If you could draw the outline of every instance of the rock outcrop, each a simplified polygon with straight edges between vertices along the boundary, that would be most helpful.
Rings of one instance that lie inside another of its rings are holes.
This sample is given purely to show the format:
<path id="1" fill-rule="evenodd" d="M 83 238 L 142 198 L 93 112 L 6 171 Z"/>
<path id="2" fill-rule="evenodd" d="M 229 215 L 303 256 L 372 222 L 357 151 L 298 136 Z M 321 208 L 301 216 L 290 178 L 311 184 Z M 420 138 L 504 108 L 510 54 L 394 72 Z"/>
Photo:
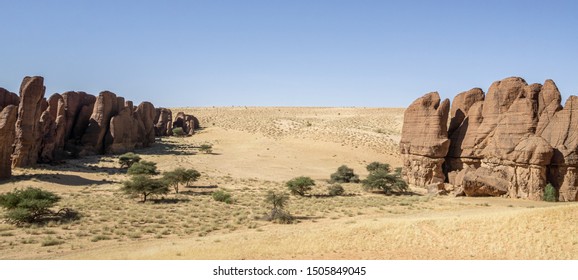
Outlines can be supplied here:
<path id="1" fill-rule="evenodd" d="M 143 126 L 144 130 L 142 134 L 142 146 L 147 147 L 151 145 L 151 144 L 155 142 L 155 125 L 154 120 L 156 113 L 155 107 L 152 103 L 148 102 L 143 102 L 136 108 L 135 112 L 140 120 Z"/>
<path id="2" fill-rule="evenodd" d="M 154 123 L 155 135 L 158 136 L 171 136 L 172 134 L 173 123 L 172 122 L 172 113 L 170 109 L 162 108 L 156 108 Z"/>
<path id="3" fill-rule="evenodd" d="M 182 112 L 178 112 L 173 123 L 173 128 L 175 128 L 179 127 L 183 129 L 183 133 L 186 135 L 193 135 L 195 130 L 199 128 L 198 119 L 195 117 L 191 115 L 186 114 Z"/>
<path id="4" fill-rule="evenodd" d="M 10 105 L 18 106 L 19 102 L 19 98 L 17 94 L 10 92 L 9 91 L 5 89 L 0 87 L 0 111 L 4 108 Z"/>
<path id="5" fill-rule="evenodd" d="M 444 162 L 444 158 L 447 154 L 450 142 L 447 135 L 447 127 L 450 102 L 447 99 L 440 103 L 440 98 L 438 92 L 432 92 L 416 100 L 405 110 L 400 147 L 403 163 L 403 169 L 402 176 L 411 184 L 425 186 L 430 184 L 441 183 L 445 182 L 445 176 L 442 170 Z"/>
<path id="6" fill-rule="evenodd" d="M 578 167 L 578 97 L 571 96 L 563 108 L 560 103 L 561 95 L 553 81 L 547 79 L 544 85 L 536 84 L 528 85 L 522 78 L 512 77 L 493 83 L 485 96 L 481 89 L 477 88 L 461 93 L 454 98 L 451 110 L 451 120 L 447 131 L 450 139 L 449 147 L 444 155 L 439 141 L 427 141 L 423 139 L 432 138 L 431 133 L 442 136 L 443 132 L 437 130 L 444 125 L 440 122 L 432 122 L 425 116 L 436 115 L 432 112 L 440 98 L 433 98 L 431 93 L 415 101 L 406 112 L 400 145 L 404 162 L 403 172 L 409 183 L 425 187 L 443 178 L 445 183 L 453 186 L 467 196 L 504 196 L 537 200 L 542 200 L 545 186 L 549 182 L 559 191 L 559 200 L 570 201 L 578 200 L 578 182 L 576 171 Z M 432 162 L 432 158 L 445 163 L 443 167 L 443 173 L 434 180 L 430 180 L 429 169 L 435 166 Z M 407 158 L 415 159 L 408 164 Z M 426 158 L 416 158 L 416 154 Z M 425 132 L 428 126 L 431 131 Z"/>
<path id="7" fill-rule="evenodd" d="M 87 155 L 102 154 L 106 151 L 105 142 L 105 137 L 109 131 L 109 127 L 111 118 L 119 113 L 119 100 L 115 94 L 109 91 L 104 91 L 99 94 L 96 100 L 88 125 L 82 137 L 81 141 L 83 148 L 81 155 Z M 124 106 L 124 100 L 122 100 L 122 106 Z"/>
<path id="8" fill-rule="evenodd" d="M 43 138 L 40 121 L 43 112 L 42 103 L 45 102 L 44 98 L 45 90 L 43 77 L 36 76 L 32 77 L 25 77 L 20 88 L 20 100 L 18 110 L 18 118 L 16 122 L 16 131 L 14 153 L 12 159 L 12 167 L 19 167 L 34 166 L 38 160 L 40 145 L 40 140 Z"/>
<path id="9" fill-rule="evenodd" d="M 11 157 L 13 149 L 13 144 L 15 137 L 15 124 L 17 120 L 17 115 L 18 107 L 10 104 L 5 106 L 0 111 L 0 179 L 5 179 L 10 177 L 12 168 L 11 163 Z"/>

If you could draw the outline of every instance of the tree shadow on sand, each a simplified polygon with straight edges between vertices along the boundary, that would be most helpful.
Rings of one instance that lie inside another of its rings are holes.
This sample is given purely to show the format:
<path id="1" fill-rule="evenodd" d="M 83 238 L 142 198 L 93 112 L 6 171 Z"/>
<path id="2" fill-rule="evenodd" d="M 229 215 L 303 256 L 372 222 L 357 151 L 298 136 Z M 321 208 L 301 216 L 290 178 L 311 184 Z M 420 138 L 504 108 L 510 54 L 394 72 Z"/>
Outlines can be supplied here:
<path id="1" fill-rule="evenodd" d="M 32 175 L 17 175 L 12 177 L 8 182 L 27 181 L 39 181 L 56 184 L 71 186 L 80 186 L 99 185 L 112 184 L 117 182 L 105 179 L 101 180 L 93 180 L 82 177 L 76 175 L 62 174 L 36 174 Z"/>

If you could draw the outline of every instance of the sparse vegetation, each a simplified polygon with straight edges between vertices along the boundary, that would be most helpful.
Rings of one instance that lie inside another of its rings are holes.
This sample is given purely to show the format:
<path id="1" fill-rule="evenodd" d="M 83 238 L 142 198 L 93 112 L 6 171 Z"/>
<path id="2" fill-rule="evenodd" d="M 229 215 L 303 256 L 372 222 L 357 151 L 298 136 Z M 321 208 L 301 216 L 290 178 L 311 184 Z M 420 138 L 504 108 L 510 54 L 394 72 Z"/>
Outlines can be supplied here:
<path id="1" fill-rule="evenodd" d="M 544 195 L 543 200 L 545 201 L 552 202 L 556 202 L 557 200 L 557 194 L 556 190 L 551 183 L 548 183 L 545 187 L 544 191 Z"/>
<path id="2" fill-rule="evenodd" d="M 226 192 L 222 190 L 219 190 L 212 193 L 212 197 L 215 201 L 224 202 L 228 204 L 234 203 L 230 193 Z"/>
<path id="3" fill-rule="evenodd" d="M 61 218 L 68 214 L 72 213 L 72 211 L 68 209 L 63 209 L 57 212 L 52 211 L 51 209 L 61 198 L 54 193 L 37 188 L 29 187 L 25 189 L 17 189 L 11 192 L 0 195 L 0 206 L 7 210 L 5 217 L 10 222 L 18 224 L 23 223 L 33 223 L 42 221 L 49 218 Z"/>
<path id="4" fill-rule="evenodd" d="M 148 197 L 151 195 L 156 195 L 167 194 L 169 191 L 168 185 L 164 180 L 151 178 L 150 176 L 142 175 L 133 175 L 130 180 L 123 182 L 123 186 L 122 190 L 129 194 L 138 195 L 142 195 L 142 202 L 146 202 Z"/>
<path id="5" fill-rule="evenodd" d="M 296 195 L 305 196 L 306 193 L 312 189 L 312 188 L 315 184 L 314 180 L 309 177 L 308 177 L 300 176 L 302 177 L 297 177 L 292 179 L 286 183 L 287 188 L 290 190 L 291 194 Z"/>
<path id="6" fill-rule="evenodd" d="M 342 186 L 338 184 L 336 184 L 328 186 L 328 195 L 331 196 L 338 196 L 343 195 L 345 191 L 343 187 Z"/>
<path id="7" fill-rule="evenodd" d="M 338 168 L 336 172 L 330 175 L 330 182 L 333 183 L 359 183 L 359 179 L 358 175 L 355 174 L 353 169 L 346 166 L 347 165 L 343 165 Z"/>
<path id="8" fill-rule="evenodd" d="M 206 154 L 212 153 L 212 148 L 214 147 L 210 144 L 203 144 L 199 147 L 199 151 L 204 152 Z"/>
<path id="9" fill-rule="evenodd" d="M 177 169 L 163 173 L 163 179 L 168 186 L 172 186 L 176 193 L 179 193 L 179 184 L 183 183 L 186 187 L 192 182 L 196 181 L 201 175 L 199 172 L 194 169 L 177 168 Z"/>
<path id="10" fill-rule="evenodd" d="M 174 136 L 179 137 L 184 137 L 185 135 L 185 133 L 182 127 L 176 127 L 175 129 L 174 127 L 172 131 Z"/>
<path id="11" fill-rule="evenodd" d="M 367 165 L 366 169 L 371 173 L 381 170 L 388 172 L 392 171 L 391 170 L 391 166 L 389 164 L 385 163 L 375 162 L 373 162 L 368 165 Z"/>
<path id="12" fill-rule="evenodd" d="M 121 166 L 121 168 L 129 168 L 135 163 L 139 162 L 141 159 L 141 157 L 134 153 L 130 152 L 119 156 L 119 163 Z"/>
<path id="13" fill-rule="evenodd" d="M 140 161 L 135 163 L 129 168 L 128 169 L 127 173 L 131 175 L 156 175 L 158 174 L 157 170 L 156 163 L 149 161 Z"/>
<path id="14" fill-rule="evenodd" d="M 370 173 L 367 178 L 367 179 L 362 182 L 364 189 L 368 191 L 379 190 L 383 191 L 386 194 L 398 193 L 402 193 L 406 192 L 408 188 L 407 184 L 401 177 L 401 168 L 398 168 L 392 173 L 389 172 L 389 165 L 385 164 L 373 163 L 369 165 L 368 164 L 367 168 Z"/>
<path id="15" fill-rule="evenodd" d="M 289 212 L 284 209 L 288 202 L 289 198 L 286 194 L 282 193 L 278 193 L 273 191 L 268 191 L 268 192 L 265 198 L 265 202 L 272 205 L 272 208 L 268 216 L 265 218 L 270 221 L 274 221 L 283 224 L 289 224 L 293 222 L 294 218 Z"/>

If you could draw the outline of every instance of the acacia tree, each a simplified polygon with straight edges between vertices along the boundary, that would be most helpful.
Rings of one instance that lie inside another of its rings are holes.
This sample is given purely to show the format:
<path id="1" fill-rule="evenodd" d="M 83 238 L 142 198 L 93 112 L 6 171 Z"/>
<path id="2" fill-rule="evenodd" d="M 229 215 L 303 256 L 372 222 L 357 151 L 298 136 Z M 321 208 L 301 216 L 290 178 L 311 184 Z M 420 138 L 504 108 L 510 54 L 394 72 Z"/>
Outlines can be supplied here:
<path id="1" fill-rule="evenodd" d="M 315 184 L 314 180 L 309 177 L 300 176 L 302 177 L 297 177 L 290 180 L 290 181 L 286 182 L 286 186 L 287 186 L 291 193 L 291 194 L 296 195 L 305 196 L 306 192 L 310 191 Z"/>
<path id="2" fill-rule="evenodd" d="M 355 174 L 353 169 L 346 166 L 347 165 L 343 165 L 338 168 L 336 172 L 330 175 L 330 182 L 333 183 L 359 183 L 359 179 L 358 175 Z"/>
<path id="3" fill-rule="evenodd" d="M 177 168 L 177 169 L 163 173 L 163 179 L 170 187 L 171 185 L 177 194 L 179 191 L 179 184 L 183 183 L 186 187 L 192 182 L 196 181 L 201 175 L 199 172 L 194 169 Z"/>
<path id="4" fill-rule="evenodd" d="M 5 216 L 8 221 L 16 224 L 40 222 L 48 218 L 52 219 L 57 218 L 59 219 L 64 218 L 71 219 L 77 217 L 77 213 L 71 209 L 65 208 L 58 211 L 52 211 L 51 208 L 60 200 L 59 196 L 51 192 L 37 188 L 29 187 L 25 189 L 19 189 L 0 195 L 0 206 L 7 210 Z"/>
<path id="5" fill-rule="evenodd" d="M 288 224 L 293 222 L 294 218 L 289 212 L 284 209 L 289 199 L 287 195 L 283 193 L 277 193 L 272 191 L 268 191 L 265 198 L 265 202 L 272 205 L 271 213 L 266 217 L 267 220 L 272 221 L 276 221 L 280 223 Z"/>
<path id="6" fill-rule="evenodd" d="M 119 162 L 121 166 L 121 168 L 129 168 L 135 163 L 140 161 L 142 159 L 137 154 L 130 152 L 119 156 Z"/>
<path id="7" fill-rule="evenodd" d="M 135 163 L 130 167 L 128 168 L 127 173 L 131 175 L 156 175 L 158 174 L 156 164 L 155 162 L 147 161 L 140 161 Z"/>
<path id="8" fill-rule="evenodd" d="M 151 195 L 155 195 L 166 194 L 169 192 L 169 188 L 167 184 L 164 180 L 151 178 L 150 176 L 140 174 L 132 176 L 130 180 L 123 182 L 123 186 L 122 190 L 126 192 L 126 193 L 139 195 L 143 198 L 142 203 L 146 202 L 148 197 Z"/>
<path id="9" fill-rule="evenodd" d="M 368 165 L 368 169 L 370 173 L 367 178 L 367 179 L 362 182 L 363 188 L 368 191 L 375 190 L 375 189 L 380 190 L 387 194 L 396 193 L 402 193 L 407 192 L 408 186 L 401 176 L 401 168 L 397 168 L 393 173 L 389 172 L 389 168 L 383 168 L 386 164 L 379 167 L 371 170 Z"/>

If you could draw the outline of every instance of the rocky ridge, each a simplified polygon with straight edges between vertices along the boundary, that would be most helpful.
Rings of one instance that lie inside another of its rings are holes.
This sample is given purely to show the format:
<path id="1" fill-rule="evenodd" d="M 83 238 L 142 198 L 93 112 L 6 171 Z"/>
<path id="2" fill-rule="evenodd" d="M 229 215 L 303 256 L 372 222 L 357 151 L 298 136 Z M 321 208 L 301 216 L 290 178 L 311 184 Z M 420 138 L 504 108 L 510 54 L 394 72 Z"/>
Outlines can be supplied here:
<path id="1" fill-rule="evenodd" d="M 163 108 L 155 108 L 153 104 L 145 101 L 134 107 L 133 103 L 109 91 L 104 91 L 95 96 L 83 92 L 69 91 L 62 94 L 55 93 L 46 100 L 45 93 L 44 78 L 39 76 L 23 78 L 19 96 L 0 87 L 0 179 L 10 178 L 13 167 L 28 167 L 40 163 L 56 163 L 66 158 L 87 155 L 103 154 L 107 153 L 118 154 L 149 146 L 155 142 L 155 137 L 171 135 L 173 126 L 171 110 Z M 183 114 L 188 135 L 192 135 L 198 126 L 193 116 Z"/>

